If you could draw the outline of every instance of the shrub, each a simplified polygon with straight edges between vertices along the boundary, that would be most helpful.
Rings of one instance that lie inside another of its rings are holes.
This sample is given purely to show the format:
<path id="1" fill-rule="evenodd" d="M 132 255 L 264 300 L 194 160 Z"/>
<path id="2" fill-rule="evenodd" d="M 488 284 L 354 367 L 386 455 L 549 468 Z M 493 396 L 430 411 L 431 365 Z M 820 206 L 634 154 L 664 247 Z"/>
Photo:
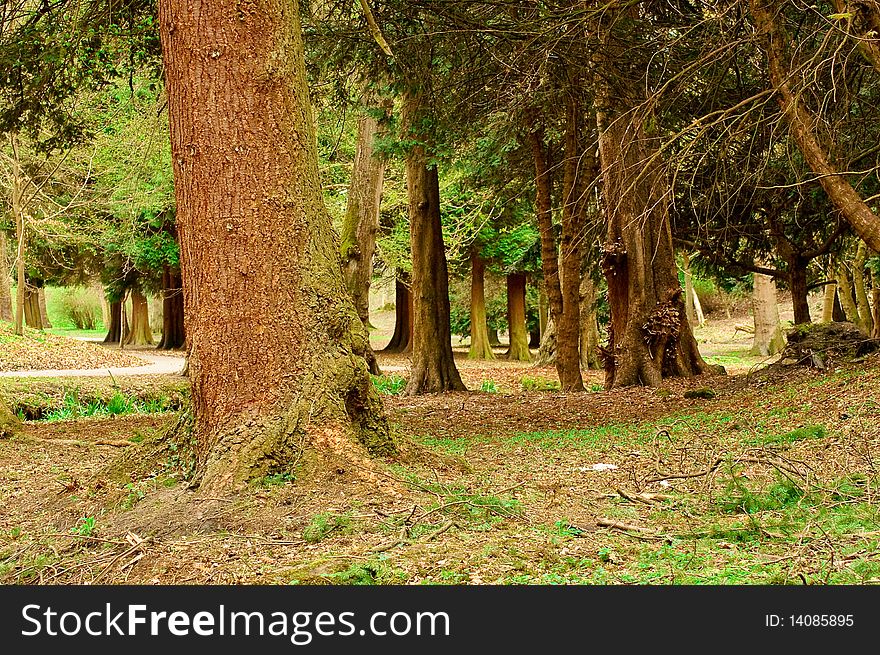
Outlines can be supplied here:
<path id="1" fill-rule="evenodd" d="M 68 288 L 63 290 L 60 299 L 60 309 L 65 320 L 79 330 L 93 330 L 98 329 L 101 321 L 101 311 L 100 300 L 94 291 L 81 288 Z"/>

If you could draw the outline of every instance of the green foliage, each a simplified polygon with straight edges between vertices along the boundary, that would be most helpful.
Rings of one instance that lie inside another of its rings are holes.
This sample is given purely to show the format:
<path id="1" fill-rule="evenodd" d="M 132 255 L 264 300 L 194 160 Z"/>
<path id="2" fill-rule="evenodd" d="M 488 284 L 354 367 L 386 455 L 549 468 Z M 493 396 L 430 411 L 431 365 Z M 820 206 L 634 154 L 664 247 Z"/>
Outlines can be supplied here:
<path id="1" fill-rule="evenodd" d="M 770 444 L 789 445 L 798 441 L 812 439 L 820 439 L 825 438 L 828 434 L 828 430 L 822 425 L 809 425 L 785 433 L 766 435 L 752 441 L 757 444 L 772 445 Z"/>
<path id="2" fill-rule="evenodd" d="M 371 375 L 372 380 L 375 387 L 379 392 L 388 395 L 400 395 L 405 390 L 406 384 L 406 379 L 396 374 L 389 375 Z"/>
<path id="3" fill-rule="evenodd" d="M 70 531 L 71 533 L 87 537 L 92 535 L 96 526 L 96 518 L 89 516 L 80 518 L 75 526 Z"/>
<path id="4" fill-rule="evenodd" d="M 780 477 L 768 490 L 759 492 L 749 489 L 744 482 L 742 476 L 734 471 L 729 477 L 725 491 L 717 500 L 717 504 L 721 511 L 727 513 L 742 513 L 751 514 L 782 509 L 802 501 L 805 497 L 804 491 L 790 479 Z"/>
<path id="5" fill-rule="evenodd" d="M 47 287 L 45 291 L 48 317 L 54 328 L 63 329 L 65 334 L 70 328 L 81 331 L 90 331 L 97 330 L 102 328 L 100 297 L 94 289 L 83 287 Z"/>
<path id="6" fill-rule="evenodd" d="M 255 479 L 251 481 L 251 485 L 257 487 L 269 488 L 273 487 L 282 486 L 295 481 L 295 476 L 287 472 L 281 472 L 266 475 Z"/>
<path id="7" fill-rule="evenodd" d="M 133 483 L 127 483 L 124 488 L 129 492 L 123 499 L 120 504 L 120 508 L 127 510 L 131 509 L 141 500 L 146 496 L 145 492 Z"/>
<path id="8" fill-rule="evenodd" d="M 491 380 L 483 380 L 481 383 L 480 391 L 488 393 L 498 393 L 498 388 L 495 382 Z"/>
<path id="9" fill-rule="evenodd" d="M 128 396 L 117 390 L 106 401 L 99 398 L 94 398 L 86 400 L 81 399 L 78 390 L 65 391 L 60 407 L 50 409 L 44 413 L 40 420 L 50 422 L 92 417 L 125 415 L 135 413 L 160 413 L 172 409 L 172 400 L 166 396 L 144 400 Z"/>
<path id="10" fill-rule="evenodd" d="M 557 379 L 553 379 L 541 377 L 522 376 L 521 384 L 523 391 L 558 391 L 561 389 L 561 385 Z"/>
<path id="11" fill-rule="evenodd" d="M 319 513 L 312 518 L 309 524 L 303 531 L 303 539 L 310 543 L 316 543 L 321 541 L 326 538 L 329 534 L 337 530 L 344 530 L 351 526 L 351 518 L 350 514 L 341 514 Z"/>

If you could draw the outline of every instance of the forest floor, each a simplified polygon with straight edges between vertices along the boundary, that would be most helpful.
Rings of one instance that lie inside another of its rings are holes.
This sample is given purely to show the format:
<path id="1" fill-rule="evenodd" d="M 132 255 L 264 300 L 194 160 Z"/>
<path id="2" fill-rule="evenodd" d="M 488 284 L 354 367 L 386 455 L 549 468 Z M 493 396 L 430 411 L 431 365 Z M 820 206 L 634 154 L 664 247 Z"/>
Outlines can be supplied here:
<path id="1" fill-rule="evenodd" d="M 143 377 L 2 379 L 0 394 L 15 406 L 31 408 L 22 435 L 0 440 L 0 583 L 268 583 L 277 584 L 622 583 L 627 584 L 880 583 L 880 513 L 877 464 L 880 451 L 880 355 L 821 371 L 790 366 L 756 370 L 735 342 L 714 355 L 737 360 L 731 375 L 669 381 L 658 389 L 601 390 L 599 374 L 586 373 L 588 394 L 568 394 L 542 389 L 541 380 L 554 381 L 554 371 L 506 361 L 472 363 L 459 351 L 461 374 L 473 392 L 415 397 L 399 397 L 392 372 L 385 378 L 386 406 L 401 448 L 400 457 L 379 462 L 372 477 L 342 469 L 318 479 L 297 480 L 288 475 L 267 476 L 233 497 L 208 496 L 188 490 L 176 474 L 175 454 L 148 470 L 135 466 L 121 480 L 117 461 L 167 424 L 186 389 L 186 379 L 173 375 Z M 406 359 L 379 355 L 382 366 L 406 374 Z"/>

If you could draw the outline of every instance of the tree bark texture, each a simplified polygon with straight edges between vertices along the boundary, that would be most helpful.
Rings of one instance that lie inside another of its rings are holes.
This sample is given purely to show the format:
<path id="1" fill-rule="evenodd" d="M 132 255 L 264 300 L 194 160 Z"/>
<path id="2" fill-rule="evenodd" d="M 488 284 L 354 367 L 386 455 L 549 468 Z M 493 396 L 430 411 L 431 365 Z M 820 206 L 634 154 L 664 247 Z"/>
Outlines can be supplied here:
<path id="1" fill-rule="evenodd" d="M 858 308 L 854 297 L 852 279 L 847 267 L 842 261 L 838 268 L 838 295 L 847 320 L 857 326 L 859 325 L 859 317 Z"/>
<path id="2" fill-rule="evenodd" d="M 424 135 L 419 134 L 417 127 L 424 111 L 423 100 L 418 93 L 410 92 L 403 97 L 402 120 L 407 137 L 420 142 L 410 149 L 406 158 L 406 168 L 412 262 L 413 323 L 413 342 L 411 371 L 406 390 L 407 395 L 437 392 L 466 390 L 454 361 L 451 343 L 450 308 L 448 289 L 448 270 L 442 232 L 438 170 L 429 161 Z"/>
<path id="3" fill-rule="evenodd" d="M 47 329 L 53 327 L 49 320 L 46 301 L 45 288 L 41 284 L 37 289 L 37 300 L 40 319 L 42 329 Z"/>
<path id="4" fill-rule="evenodd" d="M 580 349 L 581 367 L 588 370 L 601 369 L 602 365 L 599 351 L 600 343 L 596 306 L 596 286 L 589 274 L 583 276 L 580 289 L 580 300 L 581 304 L 580 317 Z"/>
<path id="5" fill-rule="evenodd" d="M 23 305 L 24 311 L 24 319 L 25 325 L 31 328 L 41 330 L 45 328 L 43 323 L 39 300 L 39 290 L 26 282 L 25 284 Z"/>
<path id="6" fill-rule="evenodd" d="M 410 352 L 412 348 L 413 324 L 413 303 L 412 294 L 408 282 L 409 276 L 405 272 L 399 271 L 395 281 L 395 328 L 389 343 L 383 350 L 389 353 L 403 353 Z"/>
<path id="7" fill-rule="evenodd" d="M 12 322 L 14 318 L 12 299 L 11 280 L 9 273 L 9 263 L 7 253 L 8 247 L 6 233 L 0 230 L 0 320 Z"/>
<path id="8" fill-rule="evenodd" d="M 119 343 L 127 337 L 129 330 L 129 325 L 127 319 L 123 311 L 123 300 L 109 302 L 110 306 L 109 310 L 110 319 L 107 328 L 107 335 L 105 336 L 104 343 Z"/>
<path id="9" fill-rule="evenodd" d="M 858 327 L 869 336 L 873 331 L 873 317 L 865 282 L 865 267 L 868 254 L 866 244 L 860 240 L 853 263 L 853 273 L 852 278 L 856 304 L 858 312 Z"/>
<path id="10" fill-rule="evenodd" d="M 345 282 L 354 302 L 357 313 L 365 327 L 369 332 L 369 294 L 373 270 L 373 257 L 378 229 L 385 165 L 384 161 L 375 154 L 373 143 L 379 131 L 379 121 L 373 116 L 365 113 L 359 118 L 355 157 L 341 234 L 341 252 Z M 381 372 L 371 346 L 367 351 L 367 360 L 370 372 L 377 375 Z"/>
<path id="11" fill-rule="evenodd" d="M 529 335 L 526 324 L 526 275 L 522 273 L 511 273 L 506 276 L 507 302 L 507 314 L 509 330 L 509 345 L 507 353 L 508 359 L 527 362 L 532 360 L 529 348 Z"/>
<path id="12" fill-rule="evenodd" d="M 153 345 L 154 341 L 150 324 L 148 304 L 148 300 L 141 290 L 136 288 L 131 290 L 130 294 L 132 305 L 130 328 L 124 340 L 125 345 Z"/>
<path id="13" fill-rule="evenodd" d="M 754 278 L 752 301 L 755 330 L 753 344 L 750 354 L 758 356 L 769 356 L 780 352 L 785 345 L 785 339 L 780 322 L 776 294 L 776 285 L 772 277 L 755 273 Z"/>
<path id="14" fill-rule="evenodd" d="M 495 356 L 490 344 L 486 318 L 485 291 L 484 287 L 485 265 L 477 252 L 471 252 L 471 286 L 470 309 L 470 345 L 468 357 L 472 359 L 493 360 Z"/>
<path id="15" fill-rule="evenodd" d="M 243 4 L 234 0 L 194 3 L 183 0 L 164 0 L 160 5 L 160 27 L 168 100 L 189 369 L 195 425 L 197 482 L 208 492 L 240 487 L 250 479 L 307 465 L 319 470 L 338 461 L 366 460 L 367 454 L 386 455 L 396 452 L 379 395 L 373 387 L 364 357 L 369 340 L 343 282 L 338 241 L 322 200 L 297 1 L 263 0 Z"/>
<path id="16" fill-rule="evenodd" d="M 648 134 L 644 126 L 650 119 L 638 99 L 620 95 L 604 81 L 597 81 L 597 120 L 607 227 L 602 264 L 607 283 L 610 309 L 609 342 L 603 353 L 607 388 L 639 384 L 658 386 L 664 377 L 697 375 L 710 370 L 700 355 L 685 311 L 683 292 L 678 278 L 668 213 L 668 182 L 656 155 L 656 139 Z M 603 77 L 614 76 L 615 58 L 623 56 L 619 43 L 609 45 L 599 64 L 609 69 Z"/>
<path id="17" fill-rule="evenodd" d="M 173 269 L 167 265 L 163 266 L 162 284 L 162 336 L 156 349 L 167 350 L 173 350 L 183 348 L 185 344 L 184 299 L 182 277 L 179 270 Z"/>

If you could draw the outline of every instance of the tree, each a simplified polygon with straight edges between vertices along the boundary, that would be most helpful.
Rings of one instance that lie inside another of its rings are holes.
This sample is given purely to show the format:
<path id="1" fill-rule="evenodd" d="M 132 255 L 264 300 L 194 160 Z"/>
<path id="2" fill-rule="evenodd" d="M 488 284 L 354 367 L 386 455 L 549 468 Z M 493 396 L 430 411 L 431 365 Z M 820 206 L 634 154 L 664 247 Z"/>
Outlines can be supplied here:
<path id="1" fill-rule="evenodd" d="M 633 35 L 645 34 L 637 8 L 615 3 L 600 25 L 604 48 L 595 56 L 599 72 L 595 83 L 596 115 L 603 182 L 602 192 L 607 226 L 602 265 L 607 282 L 610 311 L 609 340 L 604 356 L 607 388 L 639 384 L 658 386 L 664 377 L 697 375 L 708 371 L 709 367 L 701 357 L 686 316 L 682 291 L 677 274 L 668 209 L 670 189 L 658 152 L 660 142 L 652 103 L 646 103 L 643 80 L 648 70 L 644 61 L 630 62 Z"/>
<path id="2" fill-rule="evenodd" d="M 385 163 L 375 152 L 374 142 L 379 132 L 379 120 L 367 111 L 358 118 L 357 146 L 341 233 L 341 253 L 346 285 L 353 299 L 356 309 L 365 329 L 369 330 L 369 293 L 373 269 L 373 258 L 379 222 Z M 372 374 L 381 373 L 371 346 L 367 352 L 367 360 Z M 390 108 L 386 102 L 383 106 L 383 113 Z"/>
<path id="3" fill-rule="evenodd" d="M 258 475 L 291 470 L 309 446 L 322 455 L 346 458 L 364 450 L 379 456 L 396 452 L 380 400 L 372 384 L 364 357 L 369 339 L 343 283 L 338 243 L 321 196 L 297 2 L 266 0 L 253 12 L 231 0 L 194 4 L 181 0 L 168 0 L 159 10 L 166 76 L 187 333 L 191 352 L 189 360 L 199 477 L 202 488 L 214 489 L 240 485 Z"/>
<path id="4" fill-rule="evenodd" d="M 431 119 L 426 114 L 426 99 L 422 93 L 410 91 L 403 98 L 402 119 L 404 134 L 413 142 L 406 155 L 406 164 L 412 255 L 413 335 L 412 366 L 406 389 L 408 395 L 423 393 L 466 390 L 455 364 L 451 344 L 450 311 L 448 287 L 448 270 L 442 231 L 438 170 L 436 164 L 431 161 L 428 149 L 432 139 L 418 128 Z"/>

